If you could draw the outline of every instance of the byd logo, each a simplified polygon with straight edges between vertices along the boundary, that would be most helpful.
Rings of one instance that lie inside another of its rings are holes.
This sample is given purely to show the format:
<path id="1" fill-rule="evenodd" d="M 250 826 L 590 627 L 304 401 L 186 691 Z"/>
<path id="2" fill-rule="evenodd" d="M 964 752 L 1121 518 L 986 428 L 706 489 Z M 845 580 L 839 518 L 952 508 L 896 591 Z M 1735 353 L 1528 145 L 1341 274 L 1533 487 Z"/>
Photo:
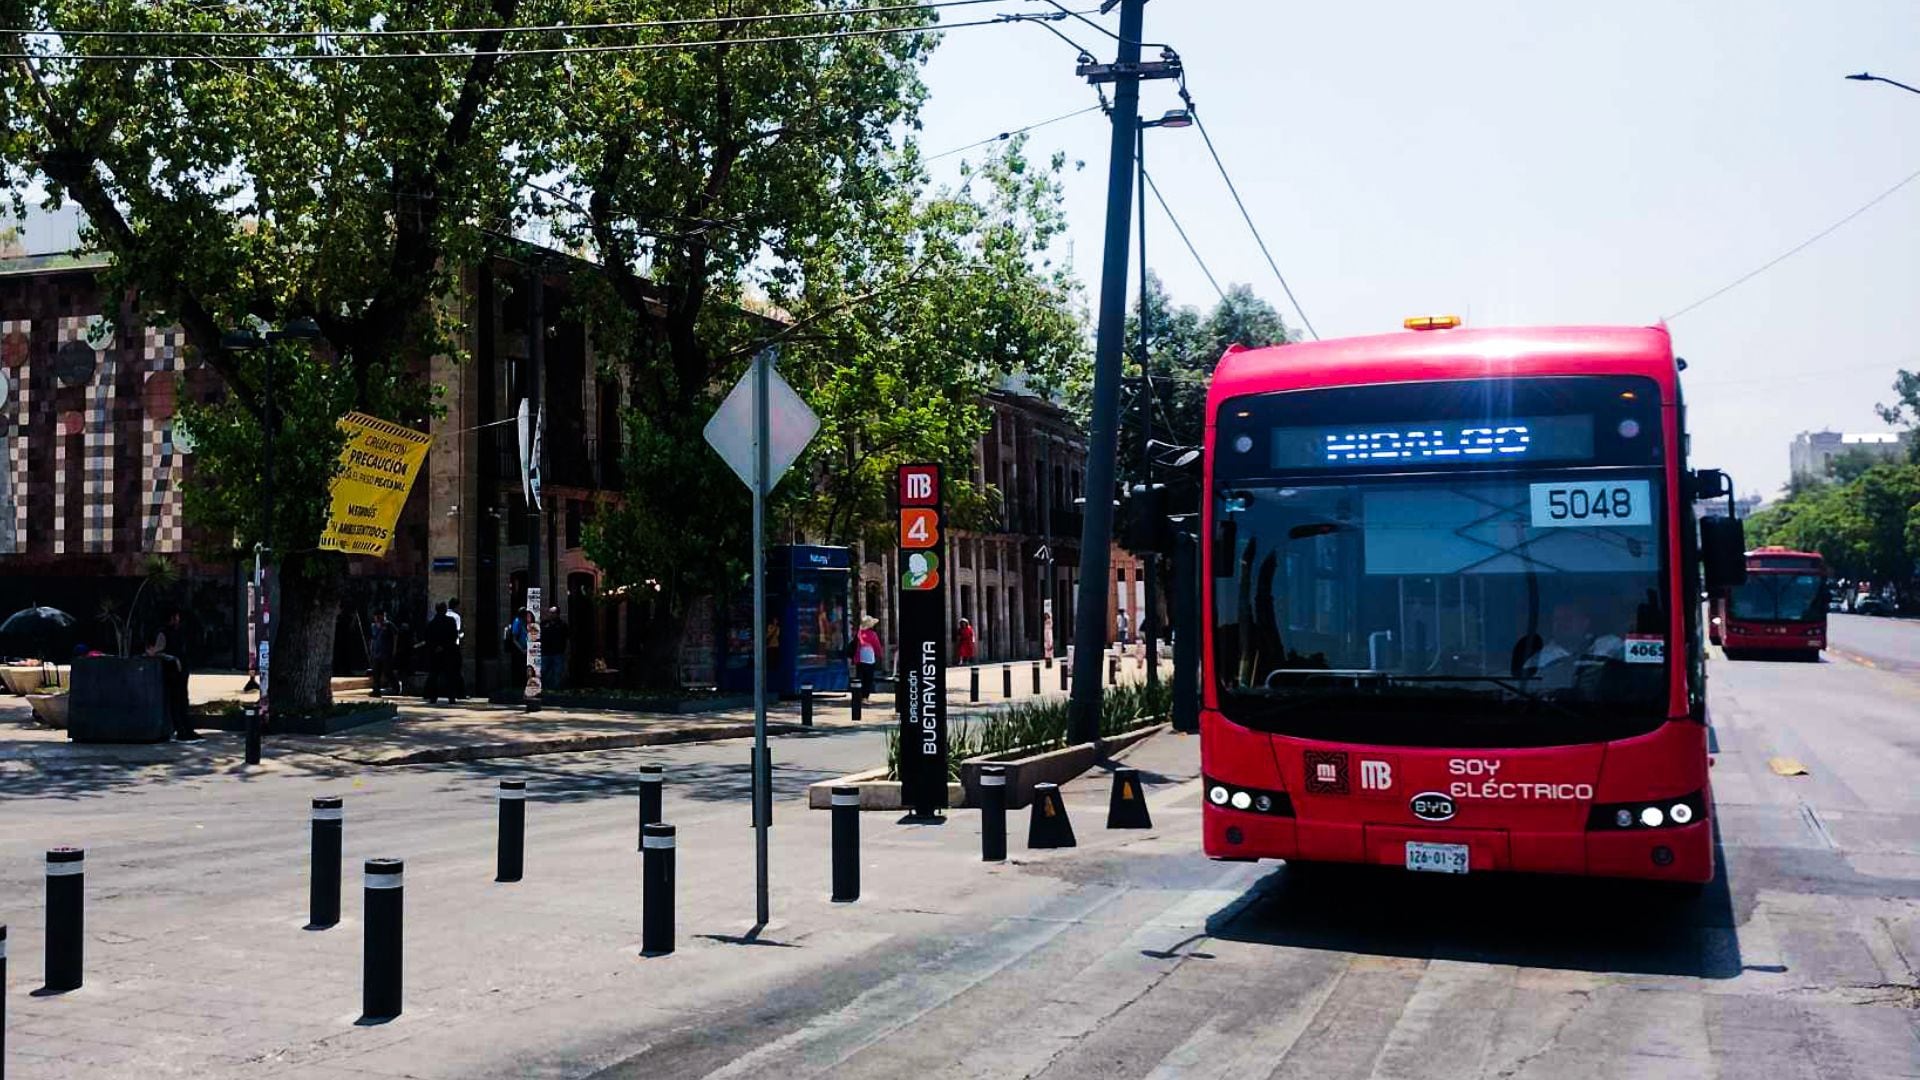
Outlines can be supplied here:
<path id="1" fill-rule="evenodd" d="M 1456 809 L 1454 801 L 1447 795 L 1437 792 L 1424 792 L 1413 797 L 1410 801 L 1411 811 L 1415 817 L 1428 821 L 1448 821 L 1455 815 Z"/>

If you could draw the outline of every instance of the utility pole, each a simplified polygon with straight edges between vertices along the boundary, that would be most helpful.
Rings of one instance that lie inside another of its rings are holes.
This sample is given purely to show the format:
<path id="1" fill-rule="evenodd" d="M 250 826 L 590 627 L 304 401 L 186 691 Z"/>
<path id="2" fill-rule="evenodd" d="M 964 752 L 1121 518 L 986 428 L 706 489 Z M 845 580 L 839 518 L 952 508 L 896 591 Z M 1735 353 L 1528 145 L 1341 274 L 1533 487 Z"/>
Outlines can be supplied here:
<path id="1" fill-rule="evenodd" d="M 1095 84 L 1114 82 L 1108 193 L 1085 498 L 1081 545 L 1080 582 L 1076 600 L 1075 655 L 1070 720 L 1074 742 L 1094 741 L 1098 736 L 1101 700 L 1102 656 L 1108 627 L 1113 513 L 1118 444 L 1118 419 L 1130 216 L 1132 209 L 1134 170 L 1131 166 L 1139 119 L 1139 82 L 1146 78 L 1177 78 L 1181 69 L 1176 57 L 1146 64 L 1140 62 L 1144 0 L 1118 0 L 1121 14 L 1117 60 L 1113 65 L 1081 64 L 1077 72 Z"/>
<path id="2" fill-rule="evenodd" d="M 529 269 L 531 280 L 529 300 L 527 386 L 529 446 L 523 451 L 529 455 L 528 542 L 528 636 L 539 633 L 534 624 L 542 615 L 535 607 L 544 606 L 543 517 L 540 506 L 542 481 L 540 456 L 545 451 L 540 433 L 543 422 L 544 395 L 542 386 L 545 337 L 546 333 L 544 303 L 545 282 L 543 266 L 535 265 Z M 530 712 L 538 708 L 538 697 L 525 693 L 531 678 L 524 672 L 520 672 L 524 709 Z"/>
<path id="3" fill-rule="evenodd" d="M 1137 133 L 1136 156 L 1138 171 L 1138 216 L 1140 279 L 1138 318 L 1139 355 L 1141 367 L 1141 418 L 1140 467 L 1143 480 L 1142 496 L 1146 507 L 1158 516 L 1160 503 L 1155 494 L 1152 456 L 1153 414 L 1155 402 L 1149 351 L 1148 306 L 1148 277 L 1146 247 L 1146 219 L 1144 151 L 1146 124 L 1139 124 Z M 1156 689 L 1159 683 L 1157 637 L 1158 630 L 1156 581 L 1159 552 L 1150 549 L 1143 557 L 1143 600 L 1139 626 L 1144 637 L 1147 685 Z"/>

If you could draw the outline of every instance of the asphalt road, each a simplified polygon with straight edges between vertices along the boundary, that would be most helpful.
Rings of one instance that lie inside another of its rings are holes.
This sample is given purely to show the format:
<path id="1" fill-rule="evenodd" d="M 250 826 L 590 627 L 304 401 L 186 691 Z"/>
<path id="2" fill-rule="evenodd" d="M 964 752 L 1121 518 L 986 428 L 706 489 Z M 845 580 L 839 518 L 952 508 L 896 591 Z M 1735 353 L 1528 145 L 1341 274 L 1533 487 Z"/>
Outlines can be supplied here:
<path id="1" fill-rule="evenodd" d="M 1394 872 L 1294 873 L 1281 864 L 1216 864 L 1197 855 L 1197 752 L 1191 739 L 1162 735 L 1133 756 L 1152 780 L 1154 831 L 1104 832 L 1105 777 L 1088 777 L 1068 792 L 1080 848 L 1026 853 L 1017 819 L 1010 864 L 982 866 L 974 814 L 929 828 L 864 815 L 864 897 L 854 905 L 827 902 L 827 815 L 799 808 L 804 785 L 875 761 L 880 737 L 873 731 L 787 737 L 776 745 L 775 922 L 754 932 L 743 742 L 362 772 L 0 774 L 0 918 L 13 923 L 7 1021 L 8 1076 L 554 1076 L 1539 1077 L 1920 1077 L 1920 678 L 1905 672 L 1913 626 L 1836 618 L 1835 644 L 1888 662 L 1711 663 L 1722 880 L 1695 902 L 1629 883 L 1490 877 L 1437 880 Z M 357 874 L 350 875 L 342 926 L 304 932 L 306 800 L 320 791 L 347 795 L 347 860 L 388 853 L 408 858 L 407 1013 L 386 1025 L 357 1025 L 360 934 Z M 632 775 L 642 761 L 669 768 L 668 818 L 679 824 L 679 952 L 641 959 Z M 88 845 L 88 987 L 69 996 L 29 997 L 40 978 L 40 850 L 61 841 Z M 492 883 L 494 780 L 524 776 L 531 791 L 527 881 Z M 1773 757 L 1797 759 L 1806 775 L 1776 775 Z"/>
<path id="2" fill-rule="evenodd" d="M 1876 667 L 1920 675 L 1920 620 L 1835 613 L 1829 616 L 1830 655 Z"/>

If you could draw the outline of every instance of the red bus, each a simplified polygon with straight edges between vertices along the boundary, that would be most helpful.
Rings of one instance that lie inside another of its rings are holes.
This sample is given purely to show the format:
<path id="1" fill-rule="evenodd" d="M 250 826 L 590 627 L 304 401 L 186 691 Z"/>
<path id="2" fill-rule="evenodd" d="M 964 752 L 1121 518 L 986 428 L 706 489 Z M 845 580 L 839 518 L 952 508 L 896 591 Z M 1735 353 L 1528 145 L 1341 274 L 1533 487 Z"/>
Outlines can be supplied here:
<path id="1" fill-rule="evenodd" d="M 1819 554 L 1769 546 L 1746 553 L 1747 578 L 1744 584 L 1715 595 L 1711 607 L 1710 639 L 1722 646 L 1730 659 L 1757 654 L 1788 655 L 1816 660 L 1827 642 L 1828 586 L 1824 561 Z"/>
<path id="2" fill-rule="evenodd" d="M 1714 876 L 1700 603 L 1703 546 L 1708 589 L 1737 580 L 1743 568 L 1738 527 L 1694 526 L 1693 500 L 1731 494 L 1723 473 L 1688 470 L 1677 363 L 1664 328 L 1460 329 L 1450 317 L 1408 321 L 1415 332 L 1227 352 L 1211 381 L 1205 451 L 1202 751 L 1204 850 L 1215 859 L 1366 863 L 1442 872 L 1522 871 L 1652 878 L 1699 884 Z"/>

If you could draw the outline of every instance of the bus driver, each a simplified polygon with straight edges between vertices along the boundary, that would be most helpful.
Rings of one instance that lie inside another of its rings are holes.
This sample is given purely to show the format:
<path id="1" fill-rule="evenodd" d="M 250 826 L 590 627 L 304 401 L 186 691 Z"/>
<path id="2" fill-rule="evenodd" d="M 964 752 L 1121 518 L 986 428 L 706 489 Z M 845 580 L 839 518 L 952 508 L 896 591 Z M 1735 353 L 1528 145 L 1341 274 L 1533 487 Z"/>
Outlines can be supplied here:
<path id="1" fill-rule="evenodd" d="M 1525 661 L 1524 674 L 1539 678 L 1543 689 L 1565 689 L 1573 685 L 1576 668 L 1582 662 L 1624 659 L 1624 641 L 1618 634 L 1607 633 L 1596 636 L 1592 631 L 1592 618 L 1585 605 L 1572 599 L 1555 603 L 1551 613 L 1547 641 Z"/>

